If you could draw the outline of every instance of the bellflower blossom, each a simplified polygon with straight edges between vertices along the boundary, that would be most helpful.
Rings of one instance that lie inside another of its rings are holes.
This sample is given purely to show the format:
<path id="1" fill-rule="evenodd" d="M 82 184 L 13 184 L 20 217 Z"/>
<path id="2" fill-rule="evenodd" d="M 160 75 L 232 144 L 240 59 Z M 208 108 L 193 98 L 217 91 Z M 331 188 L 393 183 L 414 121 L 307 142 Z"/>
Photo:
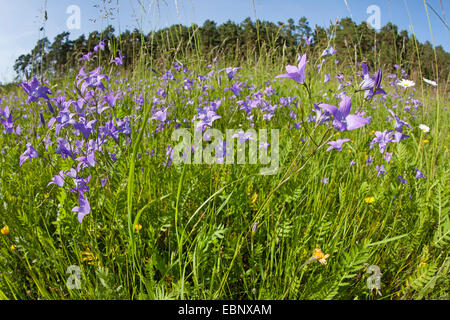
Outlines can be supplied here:
<path id="1" fill-rule="evenodd" d="M 63 187 L 65 182 L 64 177 L 65 179 L 65 174 L 63 170 L 62 169 L 59 173 L 52 178 L 50 183 L 48 185 L 52 184 L 56 184 L 59 187 Z"/>
<path id="2" fill-rule="evenodd" d="M 94 48 L 94 51 L 97 52 L 100 50 L 103 51 L 105 48 L 105 40 L 101 40 Z"/>
<path id="3" fill-rule="evenodd" d="M 341 152 L 343 143 L 350 141 L 350 139 L 339 139 L 335 141 L 331 141 L 327 143 L 328 145 L 329 143 L 330 147 L 328 147 L 326 151 L 331 151 L 329 150 L 335 149 Z"/>
<path id="4" fill-rule="evenodd" d="M 79 206 L 74 207 L 72 210 L 72 212 L 77 212 L 78 214 L 78 219 L 79 223 L 82 223 L 83 217 L 90 213 L 91 210 L 89 202 L 86 196 L 82 194 L 80 194 L 79 197 Z"/>
<path id="5" fill-rule="evenodd" d="M 305 82 L 305 67 L 307 62 L 306 59 L 307 57 L 305 53 L 300 59 L 298 65 L 298 66 L 289 65 L 285 67 L 287 72 L 286 74 L 281 74 L 275 77 L 275 78 L 279 78 L 286 77 L 291 79 L 301 84 Z"/>
<path id="6" fill-rule="evenodd" d="M 389 143 L 394 141 L 392 137 L 392 130 L 390 131 L 384 130 L 383 132 L 377 131 L 374 133 L 376 137 L 370 142 L 370 149 L 371 149 L 376 145 L 374 144 L 378 144 L 379 146 L 380 153 L 384 153 L 386 148 L 388 144 Z"/>
<path id="7" fill-rule="evenodd" d="M 3 132 L 9 134 L 7 133 L 12 133 L 14 132 L 14 128 L 13 128 L 15 121 L 19 118 L 14 119 L 12 118 L 12 114 L 10 113 L 9 108 L 8 106 L 4 106 L 6 107 L 2 110 L 0 107 L 0 121 L 4 127 L 4 131 Z"/>
<path id="8" fill-rule="evenodd" d="M 233 135 L 232 138 L 239 138 L 239 140 L 240 144 L 244 144 L 246 140 L 256 140 L 252 137 L 252 133 L 250 132 L 245 132 L 242 130 L 241 129 L 238 133 Z"/>
<path id="9" fill-rule="evenodd" d="M 51 113 L 54 113 L 54 110 L 51 104 L 49 99 L 48 94 L 52 94 L 51 90 L 48 87 L 44 86 L 40 86 L 40 84 L 38 80 L 37 80 L 35 76 L 31 81 L 27 82 L 22 82 L 20 85 L 28 95 L 27 101 L 28 103 L 36 101 L 40 98 L 42 98 L 47 101 L 48 108 Z"/>
<path id="10" fill-rule="evenodd" d="M 85 54 L 78 60 L 83 61 L 89 61 L 91 56 L 92 56 L 93 53 L 91 52 L 89 52 Z"/>
<path id="11" fill-rule="evenodd" d="M 203 131 L 208 127 L 212 127 L 213 122 L 216 120 L 222 118 L 216 112 L 207 107 L 208 108 L 198 108 L 197 110 L 197 114 L 196 118 L 200 120 L 196 124 L 196 130 L 201 131 L 199 130 Z"/>
<path id="12" fill-rule="evenodd" d="M 379 68 L 374 77 L 370 77 L 369 70 L 368 66 L 364 63 L 362 63 L 363 77 L 363 81 L 359 84 L 360 90 L 365 90 L 365 95 L 363 96 L 367 99 L 371 99 L 374 96 L 378 94 L 386 94 L 386 92 L 381 88 L 382 72 Z"/>
<path id="13" fill-rule="evenodd" d="M 20 155 L 19 167 L 20 165 L 21 167 L 23 163 L 28 160 L 32 158 L 36 158 L 40 155 L 39 154 L 31 145 L 31 143 L 27 143 L 26 146 L 27 147 L 24 153 Z"/>
<path id="14" fill-rule="evenodd" d="M 304 39 L 303 39 L 308 46 L 312 44 L 311 43 L 313 39 L 313 37 L 311 36 L 309 37 L 304 37 Z"/>
<path id="15" fill-rule="evenodd" d="M 386 152 L 384 158 L 388 163 L 391 161 L 393 153 Z"/>
<path id="16" fill-rule="evenodd" d="M 163 108 L 155 112 L 151 118 L 149 119 L 157 120 L 161 122 L 165 122 L 167 118 L 167 113 L 168 107 L 164 108 Z"/>
<path id="17" fill-rule="evenodd" d="M 422 178 L 426 179 L 426 178 L 420 170 L 416 168 L 415 171 L 416 169 L 416 173 L 415 178 L 418 179 Z"/>
<path id="18" fill-rule="evenodd" d="M 225 71 L 227 75 L 229 80 L 231 81 L 234 77 L 236 73 L 242 67 L 228 67 L 220 70 L 218 72 Z"/>
<path id="19" fill-rule="evenodd" d="M 381 175 L 386 173 L 386 170 L 384 168 L 384 164 L 383 164 L 380 166 L 376 165 L 377 174 L 377 178 Z"/>
<path id="20" fill-rule="evenodd" d="M 118 53 L 118 56 L 111 60 L 111 63 L 115 63 L 118 66 L 122 66 L 123 62 L 123 55 L 122 57 L 120 50 Z"/>
<path id="21" fill-rule="evenodd" d="M 78 76 L 77 87 L 79 87 L 82 93 L 84 94 L 87 88 L 98 88 L 104 91 L 105 87 L 102 81 L 104 79 L 109 80 L 109 76 L 99 73 L 102 71 L 102 67 L 99 67 L 95 69 L 88 74 L 84 71 L 84 67 L 82 67 L 79 72 Z"/>
<path id="22" fill-rule="evenodd" d="M 400 174 L 397 178 L 401 184 L 407 184 L 407 180 L 405 179 L 404 179 Z"/>
<path id="23" fill-rule="evenodd" d="M 333 123 L 334 128 L 339 131 L 343 131 L 354 130 L 364 126 L 370 122 L 370 118 L 365 118 L 359 115 L 354 114 L 350 114 L 351 106 L 351 100 L 347 95 L 343 95 L 338 109 L 336 106 L 322 103 L 317 106 L 329 112 L 334 116 Z"/>
<path id="24" fill-rule="evenodd" d="M 330 56 L 334 55 L 337 51 L 338 50 L 334 49 L 331 45 L 329 48 L 324 49 L 324 51 L 323 51 L 321 56 Z"/>

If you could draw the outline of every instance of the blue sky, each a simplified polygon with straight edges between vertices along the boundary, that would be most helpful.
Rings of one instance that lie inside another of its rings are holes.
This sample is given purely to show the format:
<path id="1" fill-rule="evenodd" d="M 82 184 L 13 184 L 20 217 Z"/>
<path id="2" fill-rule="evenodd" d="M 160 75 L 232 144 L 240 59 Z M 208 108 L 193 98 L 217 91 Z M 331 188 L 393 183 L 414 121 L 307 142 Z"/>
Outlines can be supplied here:
<path id="1" fill-rule="evenodd" d="M 345 17 L 351 17 L 359 23 L 368 19 L 367 7 L 375 4 L 380 8 L 381 26 L 391 21 L 411 34 L 413 29 L 420 42 L 433 41 L 431 35 L 423 0 L 347 0 L 348 8 L 344 0 L 254 0 L 254 7 L 251 0 L 141 0 L 143 8 L 139 5 L 137 0 L 119 0 L 119 11 L 114 10 L 114 19 L 102 18 L 102 12 L 93 5 L 101 5 L 102 1 L 96 0 L 0 0 L 0 81 L 4 83 L 12 80 L 14 76 L 13 66 L 16 58 L 21 54 L 28 53 L 43 34 L 39 29 L 42 24 L 42 8 L 47 1 L 48 20 L 45 25 L 45 35 L 51 40 L 58 34 L 64 31 L 71 31 L 71 40 L 95 30 L 101 30 L 110 23 L 118 30 L 141 28 L 146 32 L 177 23 L 188 25 L 193 22 L 201 25 L 207 19 L 214 20 L 219 24 L 229 20 L 240 22 L 248 17 L 275 22 L 279 21 L 286 22 L 289 17 L 296 21 L 303 16 L 307 17 L 311 25 L 329 26 L 331 21 Z M 430 20 L 435 44 L 443 46 L 446 51 L 450 52 L 450 32 L 429 8 Z M 69 30 L 66 23 L 70 15 L 65 12 L 70 5 L 78 5 L 81 11 L 81 28 L 77 30 Z M 448 1 L 442 1 L 444 8 L 442 13 L 441 0 L 426 0 L 441 15 L 450 13 Z M 117 0 L 110 1 L 115 4 Z"/>

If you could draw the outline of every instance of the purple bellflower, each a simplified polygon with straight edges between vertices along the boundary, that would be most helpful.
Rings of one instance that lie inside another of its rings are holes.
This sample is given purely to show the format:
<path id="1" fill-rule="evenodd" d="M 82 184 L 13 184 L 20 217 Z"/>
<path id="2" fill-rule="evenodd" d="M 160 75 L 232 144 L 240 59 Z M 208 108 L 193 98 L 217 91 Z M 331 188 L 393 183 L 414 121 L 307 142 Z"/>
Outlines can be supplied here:
<path id="1" fill-rule="evenodd" d="M 400 174 L 397 178 L 401 184 L 407 184 L 407 180 L 405 179 L 404 179 Z"/>
<path id="2" fill-rule="evenodd" d="M 123 62 L 123 55 L 122 57 L 120 50 L 118 53 L 118 57 L 115 58 L 111 60 L 111 63 L 115 63 L 118 66 L 122 66 Z"/>
<path id="3" fill-rule="evenodd" d="M 423 174 L 419 169 L 415 169 L 416 171 L 416 173 L 415 178 L 418 179 L 422 178 L 426 179 L 426 178 Z"/>
<path id="4" fill-rule="evenodd" d="M 370 77 L 369 70 L 368 66 L 364 63 L 362 63 L 363 76 L 363 81 L 359 84 L 360 90 L 365 90 L 365 95 L 364 95 L 366 99 L 370 99 L 374 96 L 378 94 L 386 94 L 386 92 L 381 88 L 382 72 L 379 68 L 374 77 Z"/>
<path id="5" fill-rule="evenodd" d="M 82 221 L 85 215 L 89 214 L 91 210 L 89 202 L 86 196 L 82 194 L 80 194 L 79 197 L 79 206 L 74 207 L 72 210 L 72 212 L 77 212 L 78 214 L 78 219 L 79 223 L 82 223 Z"/>
<path id="6" fill-rule="evenodd" d="M 224 69 L 222 69 L 218 72 L 225 71 L 227 75 L 229 80 L 231 81 L 234 77 L 237 71 L 238 70 L 242 68 L 240 67 L 228 67 Z"/>
<path id="7" fill-rule="evenodd" d="M 23 163 L 28 160 L 32 158 L 36 158 L 40 155 L 39 154 L 31 145 L 31 143 L 27 143 L 26 146 L 27 147 L 25 152 L 22 154 L 20 156 L 19 166 L 22 166 Z"/>
<path id="8" fill-rule="evenodd" d="M 252 133 L 250 132 L 246 132 L 246 133 L 242 130 L 241 129 L 238 133 L 233 135 L 232 138 L 239 138 L 239 140 L 240 144 L 244 144 L 246 140 L 256 140 L 252 137 Z"/>
<path id="9" fill-rule="evenodd" d="M 47 100 L 49 99 L 47 95 L 47 94 L 51 94 L 51 92 L 49 88 L 45 86 L 40 86 L 40 84 L 38 80 L 34 77 L 30 82 L 22 82 L 20 85 L 28 95 L 27 103 L 28 102 L 29 103 L 35 101 L 36 101 L 40 98 Z"/>
<path id="10" fill-rule="evenodd" d="M 95 128 L 95 123 L 96 125 L 97 120 L 91 120 L 89 121 L 83 117 L 80 117 L 79 120 L 81 121 L 75 121 L 73 124 L 74 128 L 80 132 L 86 140 L 88 139 L 91 133 Z"/>
<path id="11" fill-rule="evenodd" d="M 376 165 L 377 174 L 377 178 L 381 175 L 386 173 L 386 170 L 384 168 L 384 164 L 383 164 L 380 166 Z"/>
<path id="12" fill-rule="evenodd" d="M 85 67 L 81 68 L 77 77 L 78 78 L 77 85 L 80 89 L 83 95 L 87 88 L 98 88 L 104 91 L 105 89 L 104 85 L 102 81 L 104 79 L 109 80 L 109 76 L 100 73 L 102 69 L 103 68 L 99 67 L 95 69 L 88 74 L 84 72 L 84 68 Z"/>
<path id="13" fill-rule="evenodd" d="M 14 128 L 13 128 L 15 121 L 19 118 L 13 119 L 8 106 L 5 106 L 4 110 L 3 111 L 0 107 L 0 121 L 4 127 L 4 133 L 12 133 L 14 132 Z"/>
<path id="14" fill-rule="evenodd" d="M 312 44 L 311 43 L 313 39 L 313 37 L 311 36 L 309 37 L 304 37 L 304 39 L 303 39 L 308 46 Z"/>
<path id="15" fill-rule="evenodd" d="M 347 95 L 343 95 L 338 109 L 335 105 L 323 104 L 324 103 L 319 104 L 319 107 L 329 112 L 334 116 L 333 125 L 334 128 L 339 131 L 344 131 L 357 129 L 369 123 L 370 123 L 370 118 L 365 118 L 359 115 L 354 114 L 350 114 L 351 106 L 351 100 Z"/>
<path id="16" fill-rule="evenodd" d="M 94 51 L 97 52 L 100 50 L 103 51 L 105 48 L 105 40 L 101 40 L 94 48 Z"/>
<path id="17" fill-rule="evenodd" d="M 27 101 L 28 103 L 36 101 L 40 98 L 42 98 L 47 101 L 48 108 L 51 113 L 54 113 L 54 110 L 47 95 L 48 94 L 52 94 L 51 90 L 48 87 L 44 86 L 40 86 L 40 84 L 38 80 L 34 77 L 31 81 L 27 82 L 22 82 L 20 85 L 28 95 Z"/>
<path id="18" fill-rule="evenodd" d="M 62 169 L 59 173 L 52 178 L 50 183 L 47 185 L 54 184 L 55 184 L 60 187 L 63 187 L 65 182 L 64 177 L 65 179 L 65 174 L 63 170 Z"/>
<path id="19" fill-rule="evenodd" d="M 161 109 L 155 112 L 153 115 L 150 119 L 157 120 L 161 122 L 165 122 L 167 118 L 167 111 L 168 107 Z"/>
<path id="20" fill-rule="evenodd" d="M 370 142 L 370 147 L 371 149 L 376 145 L 374 144 L 378 144 L 380 152 L 380 153 L 384 153 L 388 143 L 393 142 L 392 133 L 392 131 L 390 131 L 384 130 L 383 132 L 377 131 L 374 133 L 376 137 Z"/>
<path id="21" fill-rule="evenodd" d="M 80 61 L 89 61 L 91 56 L 92 56 L 93 53 L 91 52 L 89 52 L 85 54 L 80 58 Z"/>
<path id="22" fill-rule="evenodd" d="M 305 67 L 307 62 L 306 59 L 307 57 L 305 53 L 300 59 L 298 66 L 289 65 L 285 67 L 287 72 L 286 74 L 281 74 L 275 77 L 275 78 L 279 78 L 286 77 L 291 79 L 301 84 L 305 82 Z"/>
<path id="23" fill-rule="evenodd" d="M 384 158 L 388 163 L 391 161 L 393 153 L 386 152 Z"/>
<path id="24" fill-rule="evenodd" d="M 331 56 L 333 55 L 338 51 L 331 46 L 328 48 L 327 48 L 323 51 L 321 56 L 329 56 L 327 55 Z"/>
<path id="25" fill-rule="evenodd" d="M 203 108 L 205 109 L 198 108 L 197 110 L 197 114 L 196 118 L 200 120 L 200 121 L 196 123 L 196 130 L 201 131 L 199 130 L 203 131 L 208 127 L 212 127 L 213 122 L 216 120 L 222 118 L 217 113 L 209 108 Z"/>
<path id="26" fill-rule="evenodd" d="M 339 139 L 335 141 L 331 141 L 327 143 L 331 146 L 329 147 L 328 147 L 326 151 L 331 151 L 329 150 L 335 149 L 341 152 L 343 143 L 350 141 L 350 139 Z"/>

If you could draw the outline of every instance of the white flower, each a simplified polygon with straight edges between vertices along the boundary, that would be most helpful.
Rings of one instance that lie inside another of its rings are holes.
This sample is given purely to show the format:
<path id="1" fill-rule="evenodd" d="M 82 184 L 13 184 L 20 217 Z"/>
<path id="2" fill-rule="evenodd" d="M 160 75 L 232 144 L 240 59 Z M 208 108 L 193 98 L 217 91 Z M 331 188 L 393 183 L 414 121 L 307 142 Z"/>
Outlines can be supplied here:
<path id="1" fill-rule="evenodd" d="M 406 88 L 415 86 L 415 82 L 414 82 L 410 80 L 402 79 L 398 84 L 398 85 L 403 87 Z"/>
<path id="2" fill-rule="evenodd" d="M 428 84 L 433 86 L 437 86 L 437 83 L 435 81 L 429 80 L 425 78 L 423 78 L 423 81 Z"/>
<path id="3" fill-rule="evenodd" d="M 423 124 L 420 124 L 419 127 L 424 133 L 426 133 L 430 131 L 430 128 L 427 126 Z"/>

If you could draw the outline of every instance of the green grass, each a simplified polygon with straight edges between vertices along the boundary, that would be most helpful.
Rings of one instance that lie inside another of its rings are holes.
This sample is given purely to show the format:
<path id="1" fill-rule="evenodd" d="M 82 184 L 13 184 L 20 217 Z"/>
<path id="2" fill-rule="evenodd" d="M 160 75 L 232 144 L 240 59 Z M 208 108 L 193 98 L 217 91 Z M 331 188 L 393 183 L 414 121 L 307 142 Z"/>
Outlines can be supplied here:
<path id="1" fill-rule="evenodd" d="M 449 206 L 448 124 L 447 95 L 441 89 L 437 100 L 434 88 L 423 90 L 416 118 L 399 111 L 406 104 L 394 97 L 363 104 L 372 120 L 369 125 L 351 132 L 336 133 L 330 128 L 304 122 L 302 129 L 291 129 L 294 122 L 288 112 L 293 111 L 306 120 L 313 104 L 330 97 L 329 103 L 337 104 L 333 96 L 338 84 L 336 80 L 323 84 L 323 74 L 330 72 L 332 77 L 344 69 L 347 77 L 356 75 L 342 63 L 337 67 L 330 60 L 318 76 L 315 71 L 316 56 L 311 55 L 307 70 L 311 93 L 289 80 L 272 83 L 279 96 L 264 97 L 274 102 L 281 96 L 295 96 L 300 103 L 295 107 L 278 109 L 270 122 L 263 121 L 261 111 L 255 113 L 255 128 L 275 128 L 280 130 L 280 170 L 273 176 L 259 175 L 260 165 L 163 165 L 173 126 L 151 136 L 156 127 L 155 120 L 147 124 L 152 106 L 151 99 L 144 104 L 133 122 L 131 144 L 126 144 L 121 137 L 117 163 L 101 159 L 93 171 L 88 195 L 92 210 L 80 225 L 71 209 L 77 204 L 76 194 L 48 183 L 59 170 L 70 168 L 71 162 L 45 151 L 44 145 L 35 138 L 33 144 L 42 156 L 19 166 L 19 156 L 25 149 L 13 135 L 0 134 L 0 227 L 7 225 L 11 232 L 0 236 L 0 299 L 423 299 L 449 299 L 449 262 L 448 252 L 450 237 Z M 394 154 L 388 165 L 376 146 L 369 150 L 374 131 L 394 128 L 386 121 L 387 109 L 396 104 L 399 117 L 413 126 L 405 132 L 410 138 L 389 146 L 387 151 Z M 113 109 L 116 117 L 136 114 L 132 94 L 154 95 L 159 83 L 142 71 L 130 75 L 130 81 L 110 86 L 123 89 L 129 82 L 134 89 Z M 275 64 L 268 58 L 257 62 L 245 61 L 239 75 L 260 87 L 281 72 L 287 61 L 280 60 Z M 223 131 L 249 125 L 243 112 L 233 112 L 234 102 L 225 98 L 219 110 L 222 118 L 214 122 L 214 127 Z M 167 101 L 173 104 L 170 114 L 173 118 L 190 120 L 195 113 L 195 105 L 184 107 L 176 84 L 168 89 Z M 367 288 L 369 265 L 377 265 L 382 272 L 381 297 Z M 70 265 L 80 266 L 82 272 L 81 289 L 67 289 L 66 282 L 70 275 L 66 271 Z M 341 151 L 325 152 L 327 140 L 337 138 L 351 138 Z M 230 84 L 224 78 L 211 93 L 210 99 L 229 97 L 231 93 L 223 89 Z M 314 262 L 305 265 L 317 246 L 328 256 L 326 265 Z M 193 57 L 181 62 L 205 75 L 206 64 Z M 51 81 L 52 89 L 74 87 L 74 78 Z M 349 89 L 353 111 L 364 102 L 361 94 Z M 386 174 L 377 178 L 375 164 L 385 163 Z M 427 179 L 415 180 L 415 168 L 421 169 Z M 26 129 L 32 127 L 32 121 L 20 119 L 19 123 Z M 432 129 L 424 134 L 417 128 L 422 122 Z M 108 184 L 102 188 L 98 179 L 110 176 Z M 405 177 L 409 183 L 404 185 L 398 182 L 397 175 Z M 190 97 L 195 100 L 202 92 L 194 89 Z M 368 155 L 374 158 L 372 166 L 365 166 Z M 40 126 L 37 133 L 43 137 L 48 131 Z M 385 79 L 383 85 L 389 92 L 393 91 Z M 373 203 L 364 202 L 369 197 L 375 198 Z M 322 183 L 323 178 L 329 178 L 327 185 Z M 258 223 L 256 233 L 251 230 Z"/>

